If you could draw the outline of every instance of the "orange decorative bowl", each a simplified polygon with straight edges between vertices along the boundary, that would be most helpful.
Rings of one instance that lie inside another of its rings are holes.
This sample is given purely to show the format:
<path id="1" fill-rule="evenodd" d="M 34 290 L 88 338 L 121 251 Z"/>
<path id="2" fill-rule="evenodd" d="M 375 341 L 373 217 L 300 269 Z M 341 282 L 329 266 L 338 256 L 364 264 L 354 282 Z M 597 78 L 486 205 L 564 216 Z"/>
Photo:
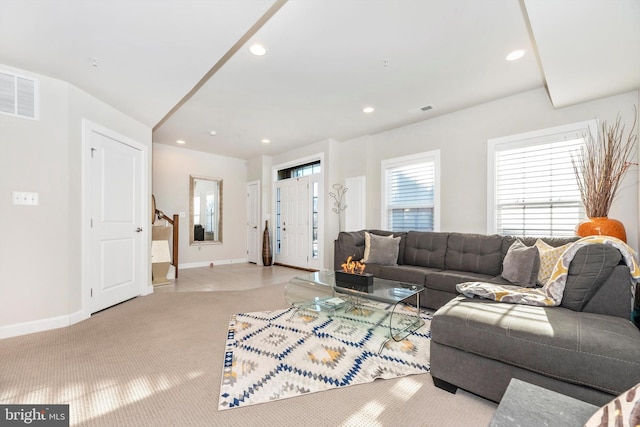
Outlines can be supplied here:
<path id="1" fill-rule="evenodd" d="M 626 243 L 626 233 L 624 225 L 620 221 L 606 217 L 592 217 L 580 222 L 576 227 L 575 231 L 576 235 L 583 237 L 595 235 L 602 235 L 615 237 Z"/>

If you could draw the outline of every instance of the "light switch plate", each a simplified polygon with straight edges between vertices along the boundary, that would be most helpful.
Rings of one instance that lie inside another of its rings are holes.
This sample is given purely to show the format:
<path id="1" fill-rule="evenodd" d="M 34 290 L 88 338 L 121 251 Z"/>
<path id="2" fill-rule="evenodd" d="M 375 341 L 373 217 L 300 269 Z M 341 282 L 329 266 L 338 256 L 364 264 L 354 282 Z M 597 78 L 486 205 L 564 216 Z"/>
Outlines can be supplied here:
<path id="1" fill-rule="evenodd" d="M 12 201 L 14 205 L 21 205 L 38 206 L 38 193 L 34 192 L 30 192 L 12 191 Z"/>

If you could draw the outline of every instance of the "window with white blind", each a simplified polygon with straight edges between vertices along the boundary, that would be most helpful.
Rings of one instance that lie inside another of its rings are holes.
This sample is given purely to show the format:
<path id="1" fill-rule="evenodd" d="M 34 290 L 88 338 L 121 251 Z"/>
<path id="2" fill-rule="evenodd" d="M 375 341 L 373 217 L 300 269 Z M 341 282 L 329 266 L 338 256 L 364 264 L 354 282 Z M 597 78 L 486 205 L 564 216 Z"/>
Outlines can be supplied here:
<path id="1" fill-rule="evenodd" d="M 395 231 L 407 231 L 411 230 L 428 231 L 439 231 L 439 170 L 440 154 L 438 150 L 399 158 L 382 161 L 382 203 L 383 209 L 381 215 L 383 229 Z"/>
<path id="2" fill-rule="evenodd" d="M 593 120 L 528 133 L 489 140 L 488 155 L 488 232 L 504 235 L 525 236 L 572 236 L 577 223 L 585 218 L 584 210 L 576 180 L 572 159 L 579 153 L 590 128 L 593 134 L 597 136 L 597 122 Z"/>

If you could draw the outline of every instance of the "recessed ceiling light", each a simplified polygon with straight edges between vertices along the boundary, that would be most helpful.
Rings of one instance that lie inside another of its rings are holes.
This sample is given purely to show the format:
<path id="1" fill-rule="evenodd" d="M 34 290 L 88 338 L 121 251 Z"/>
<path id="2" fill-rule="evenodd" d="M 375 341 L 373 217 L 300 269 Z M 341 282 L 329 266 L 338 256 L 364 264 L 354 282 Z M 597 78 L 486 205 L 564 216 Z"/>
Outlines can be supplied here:
<path id="1" fill-rule="evenodd" d="M 218 133 L 214 130 L 210 130 L 212 131 L 209 131 L 209 134 L 212 136 L 216 136 L 217 134 Z"/>
<path id="2" fill-rule="evenodd" d="M 520 50 L 515 50 L 510 53 L 506 56 L 506 60 L 509 61 L 513 61 L 517 60 L 521 58 L 525 55 L 525 50 L 519 49 Z"/>
<path id="3" fill-rule="evenodd" d="M 257 56 L 261 56 L 265 54 L 266 53 L 266 49 L 260 44 L 256 43 L 257 44 L 253 44 L 249 49 L 251 53 Z"/>
<path id="4" fill-rule="evenodd" d="M 260 141 L 264 144 L 269 144 L 271 141 L 268 139 L 263 139 Z"/>
<path id="5" fill-rule="evenodd" d="M 179 144 L 183 145 L 187 143 L 183 140 L 177 140 L 176 143 Z"/>
<path id="6" fill-rule="evenodd" d="M 365 107 L 363 110 L 364 113 L 372 113 L 374 110 L 374 108 L 369 106 L 370 107 Z"/>

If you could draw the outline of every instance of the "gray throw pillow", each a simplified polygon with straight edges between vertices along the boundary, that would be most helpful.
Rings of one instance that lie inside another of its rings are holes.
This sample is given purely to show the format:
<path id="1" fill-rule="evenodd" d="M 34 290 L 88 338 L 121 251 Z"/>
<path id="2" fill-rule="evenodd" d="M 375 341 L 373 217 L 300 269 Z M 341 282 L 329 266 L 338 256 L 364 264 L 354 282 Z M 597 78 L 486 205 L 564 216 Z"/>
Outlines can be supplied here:
<path id="1" fill-rule="evenodd" d="M 540 265 L 540 260 L 537 246 L 528 247 L 522 241 L 518 239 L 511 245 L 506 254 L 503 263 L 503 268 L 502 277 L 506 280 L 516 285 L 524 287 L 535 287 Z"/>
<path id="2" fill-rule="evenodd" d="M 397 265 L 397 261 L 399 250 L 399 245 L 401 237 L 381 236 L 365 232 L 365 244 L 369 241 L 369 249 L 368 254 L 365 248 L 365 257 L 361 262 L 383 265 Z"/>

